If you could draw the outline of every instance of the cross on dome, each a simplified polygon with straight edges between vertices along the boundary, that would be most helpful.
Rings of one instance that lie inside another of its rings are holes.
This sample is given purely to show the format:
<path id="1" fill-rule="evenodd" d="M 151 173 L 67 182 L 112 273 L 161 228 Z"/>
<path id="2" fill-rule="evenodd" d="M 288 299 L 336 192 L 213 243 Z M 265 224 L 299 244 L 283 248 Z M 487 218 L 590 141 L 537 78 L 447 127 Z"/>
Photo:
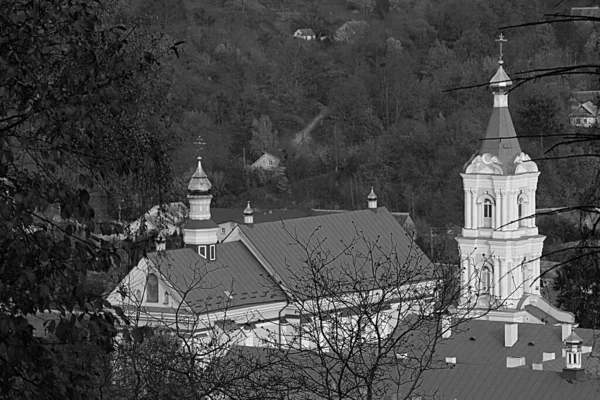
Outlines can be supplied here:
<path id="1" fill-rule="evenodd" d="M 507 42 L 507 40 L 502 33 L 500 33 L 498 39 L 494 40 L 499 43 L 499 64 L 503 64 L 503 43 Z"/>

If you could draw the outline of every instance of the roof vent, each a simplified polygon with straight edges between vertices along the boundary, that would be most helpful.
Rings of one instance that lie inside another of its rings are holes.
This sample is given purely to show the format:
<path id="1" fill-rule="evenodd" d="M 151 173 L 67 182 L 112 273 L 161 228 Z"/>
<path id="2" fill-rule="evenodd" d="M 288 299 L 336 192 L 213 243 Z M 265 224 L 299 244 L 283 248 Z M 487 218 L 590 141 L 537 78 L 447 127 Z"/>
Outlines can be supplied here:
<path id="1" fill-rule="evenodd" d="M 517 342 L 518 338 L 518 324 L 516 323 L 511 323 L 509 324 L 505 324 L 505 347 L 513 347 L 516 342 Z"/>
<path id="2" fill-rule="evenodd" d="M 535 370 L 543 370 L 543 364 L 541 363 L 533 363 L 532 365 L 532 369 Z"/>
<path id="3" fill-rule="evenodd" d="M 445 361 L 447 362 L 445 363 L 452 364 L 456 364 L 456 357 L 446 357 Z"/>
<path id="4" fill-rule="evenodd" d="M 510 356 L 506 358 L 506 367 L 509 368 L 513 368 L 520 367 L 526 365 L 526 361 L 525 357 L 516 357 Z"/>

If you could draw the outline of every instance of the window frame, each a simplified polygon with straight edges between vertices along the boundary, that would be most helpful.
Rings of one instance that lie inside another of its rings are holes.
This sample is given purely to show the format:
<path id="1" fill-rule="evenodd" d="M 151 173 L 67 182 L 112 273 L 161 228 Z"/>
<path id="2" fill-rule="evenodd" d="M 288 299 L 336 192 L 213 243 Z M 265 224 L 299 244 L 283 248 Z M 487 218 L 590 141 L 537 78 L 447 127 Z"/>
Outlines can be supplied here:
<path id="1" fill-rule="evenodd" d="M 198 248 L 198 254 L 205 259 L 207 259 L 207 246 L 205 245 L 199 245 Z"/>
<path id="2" fill-rule="evenodd" d="M 209 247 L 209 259 L 210 261 L 214 261 L 216 258 L 216 248 L 215 244 L 211 244 Z"/>
<path id="3" fill-rule="evenodd" d="M 146 282 L 146 303 L 159 303 L 159 283 L 157 275 L 151 272 L 147 277 Z"/>

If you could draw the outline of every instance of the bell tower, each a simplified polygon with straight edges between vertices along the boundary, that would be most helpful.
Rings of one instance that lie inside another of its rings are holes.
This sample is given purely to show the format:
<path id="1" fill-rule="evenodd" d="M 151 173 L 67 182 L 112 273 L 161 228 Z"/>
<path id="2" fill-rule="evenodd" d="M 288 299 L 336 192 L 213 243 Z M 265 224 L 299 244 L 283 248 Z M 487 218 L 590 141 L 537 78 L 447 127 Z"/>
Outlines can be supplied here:
<path id="1" fill-rule="evenodd" d="M 508 95 L 513 83 L 503 68 L 502 45 L 506 40 L 500 34 L 500 54 L 498 70 L 489 83 L 493 94 L 493 109 L 480 149 L 465 165 L 462 175 L 464 194 L 464 226 L 461 237 L 457 238 L 461 259 L 461 301 L 478 307 L 503 306 L 509 309 L 518 309 L 520 300 L 528 296 L 539 296 L 540 259 L 545 236 L 539 235 L 535 222 L 536 192 L 539 173 L 537 166 L 521 149 L 508 109 Z"/>
<path id="2" fill-rule="evenodd" d="M 202 167 L 201 161 L 201 157 L 198 157 L 197 168 L 192 177 L 188 185 L 189 215 L 189 219 L 184 229 L 184 245 L 195 250 L 199 255 L 208 260 L 216 260 L 216 249 L 218 226 L 211 218 L 210 206 L 212 198 L 211 189 L 212 185 Z"/>

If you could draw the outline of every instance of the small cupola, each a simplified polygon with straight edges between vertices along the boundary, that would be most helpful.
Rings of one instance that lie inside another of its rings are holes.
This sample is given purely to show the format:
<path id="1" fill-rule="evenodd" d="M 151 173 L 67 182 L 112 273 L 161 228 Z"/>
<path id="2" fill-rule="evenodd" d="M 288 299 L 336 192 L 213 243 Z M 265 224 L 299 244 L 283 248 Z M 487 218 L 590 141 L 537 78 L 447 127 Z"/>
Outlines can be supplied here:
<path id="1" fill-rule="evenodd" d="M 373 186 L 371 186 L 371 190 L 367 198 L 368 202 L 368 208 L 371 209 L 377 209 L 377 196 L 374 191 Z"/>
<path id="2" fill-rule="evenodd" d="M 156 249 L 157 252 L 164 251 L 166 250 L 166 238 L 165 238 L 163 233 L 162 232 L 156 237 L 155 241 Z"/>
<path id="3" fill-rule="evenodd" d="M 250 205 L 250 201 L 247 202 L 247 207 L 245 208 L 243 212 L 244 216 L 244 224 L 253 224 L 253 217 L 254 211 L 251 207 Z"/>
<path id="4" fill-rule="evenodd" d="M 584 369 L 582 367 L 582 350 L 583 340 L 573 331 L 564 341 L 566 346 L 565 351 L 565 366 L 563 369 L 563 378 L 577 380 L 581 378 L 584 373 Z"/>

